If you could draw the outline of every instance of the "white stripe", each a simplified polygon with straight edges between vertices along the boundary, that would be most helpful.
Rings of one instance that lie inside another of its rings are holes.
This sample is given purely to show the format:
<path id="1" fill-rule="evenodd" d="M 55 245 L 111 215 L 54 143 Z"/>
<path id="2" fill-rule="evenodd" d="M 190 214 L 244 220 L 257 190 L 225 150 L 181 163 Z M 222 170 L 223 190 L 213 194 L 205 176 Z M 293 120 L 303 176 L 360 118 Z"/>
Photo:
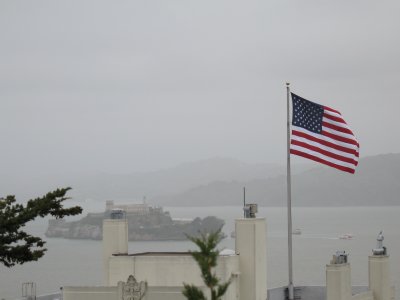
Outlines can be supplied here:
<path id="1" fill-rule="evenodd" d="M 339 136 L 347 138 L 353 140 L 357 142 L 354 135 L 346 133 L 339 131 L 333 129 L 328 127 L 322 126 L 322 130 L 333 134 Z"/>
<path id="2" fill-rule="evenodd" d="M 328 114 L 335 117 L 343 119 L 342 115 L 335 112 L 330 111 L 326 109 L 324 109 L 324 113 Z"/>
<path id="3" fill-rule="evenodd" d="M 305 129 L 301 127 L 296 126 L 292 126 L 292 129 L 295 130 L 299 131 L 314 137 L 318 139 L 321 139 L 331 143 L 345 147 L 351 149 L 355 150 L 358 152 L 359 151 L 359 147 L 353 144 L 351 144 L 333 139 L 329 137 L 321 135 L 321 134 L 314 133 Z"/>
<path id="4" fill-rule="evenodd" d="M 351 130 L 349 126 L 345 123 L 338 122 L 324 117 L 322 121 L 328 123 L 333 124 L 331 125 L 335 125 L 342 128 L 347 128 L 345 129 Z"/>
<path id="5" fill-rule="evenodd" d="M 353 169 L 355 169 L 356 166 L 354 164 L 348 163 L 329 157 L 322 154 L 303 147 L 298 146 L 294 145 L 291 145 L 290 148 L 291 149 L 299 151 L 319 158 L 337 165 L 347 167 Z"/>
<path id="6" fill-rule="evenodd" d="M 305 138 L 294 135 L 292 135 L 292 140 L 294 140 L 305 143 L 307 144 L 321 149 L 338 155 L 358 161 L 358 157 L 353 154 L 352 154 L 335 149 L 321 144 L 316 142 L 311 141 Z"/>

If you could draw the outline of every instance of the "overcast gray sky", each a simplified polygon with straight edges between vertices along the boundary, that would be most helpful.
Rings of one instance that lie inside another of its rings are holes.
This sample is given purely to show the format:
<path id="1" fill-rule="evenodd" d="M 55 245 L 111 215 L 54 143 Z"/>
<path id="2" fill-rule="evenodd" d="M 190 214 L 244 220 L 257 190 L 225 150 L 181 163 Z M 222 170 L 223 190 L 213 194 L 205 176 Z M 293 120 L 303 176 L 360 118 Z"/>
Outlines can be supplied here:
<path id="1" fill-rule="evenodd" d="M 236 158 L 246 162 L 270 162 L 285 163 L 286 147 L 286 100 L 285 81 L 291 81 L 292 91 L 306 98 L 339 109 L 360 141 L 362 157 L 386 152 L 400 152 L 399 126 L 400 46 L 400 1 L 246 0 L 177 0 L 115 1 L 93 0 L 36 1 L 2 0 L 0 5 L 0 178 L 10 174 L 25 174 L 63 172 L 89 172 L 96 171 L 118 173 L 152 170 L 172 166 L 183 162 L 218 156 Z"/>

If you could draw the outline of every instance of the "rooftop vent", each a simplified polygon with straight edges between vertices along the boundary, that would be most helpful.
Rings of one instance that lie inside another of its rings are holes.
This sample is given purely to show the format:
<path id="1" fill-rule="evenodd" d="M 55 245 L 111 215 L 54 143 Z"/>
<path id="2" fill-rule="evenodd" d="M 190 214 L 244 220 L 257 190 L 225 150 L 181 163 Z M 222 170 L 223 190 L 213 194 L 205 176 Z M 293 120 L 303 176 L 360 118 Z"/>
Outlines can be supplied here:
<path id="1" fill-rule="evenodd" d="M 244 214 L 245 218 L 255 218 L 256 216 L 257 211 L 258 213 L 258 208 L 257 204 L 246 204 L 243 208 L 244 210 Z"/>
<path id="2" fill-rule="evenodd" d="M 27 300 L 35 300 L 36 298 L 36 283 L 34 282 L 26 282 L 22 283 L 22 297 Z"/>
<path id="3" fill-rule="evenodd" d="M 371 251 L 373 251 L 373 255 L 387 255 L 387 250 L 385 246 L 383 246 L 383 239 L 384 241 L 383 231 L 380 231 L 377 238 L 377 246 L 376 248 Z"/>
<path id="4" fill-rule="evenodd" d="M 331 259 L 331 264 L 343 264 L 347 263 L 348 259 L 348 254 L 343 251 L 336 251 L 336 252 L 333 256 L 332 261 Z"/>
<path id="5" fill-rule="evenodd" d="M 110 218 L 113 219 L 124 219 L 125 217 L 125 211 L 122 209 L 118 209 L 119 208 L 115 209 L 112 209 L 110 213 Z"/>

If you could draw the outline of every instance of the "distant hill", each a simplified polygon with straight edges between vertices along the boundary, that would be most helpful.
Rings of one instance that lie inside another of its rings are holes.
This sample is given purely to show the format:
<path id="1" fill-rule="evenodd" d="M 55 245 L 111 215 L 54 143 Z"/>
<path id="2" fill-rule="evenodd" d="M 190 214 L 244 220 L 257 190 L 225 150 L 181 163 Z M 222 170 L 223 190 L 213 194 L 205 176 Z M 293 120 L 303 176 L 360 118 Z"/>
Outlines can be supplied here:
<path id="1" fill-rule="evenodd" d="M 292 176 L 292 205 L 297 206 L 348 206 L 371 205 L 400 205 L 400 154 L 385 154 L 361 159 L 355 175 L 348 174 L 323 166 L 312 169 Z M 247 190 L 246 195 L 247 201 L 257 203 L 262 206 L 286 206 L 286 177 L 281 175 L 274 178 L 256 179 L 244 181 L 217 181 L 197 186 L 179 194 L 166 196 L 154 197 L 153 201 L 164 205 L 177 206 L 209 206 L 242 205 L 243 185 Z"/>
<path id="2" fill-rule="evenodd" d="M 254 180 L 258 178 L 270 178 L 285 174 L 285 166 L 277 164 L 261 163 L 245 163 L 235 159 L 218 157 L 185 163 L 170 168 L 149 172 L 133 172 L 129 174 L 87 173 L 76 173 L 72 174 L 60 172 L 59 174 L 37 174 L 33 177 L 23 176 L 13 177 L 9 176 L 0 178 L 2 196 L 10 194 L 16 194 L 18 199 L 24 200 L 41 195 L 54 188 L 70 186 L 74 189 L 69 193 L 76 201 L 90 199 L 101 202 L 108 200 L 114 200 L 128 202 L 136 202 L 141 201 L 144 195 L 150 200 L 168 195 L 176 195 L 198 186 L 210 184 L 217 181 L 227 182 L 234 181 L 242 182 Z M 299 165 L 298 173 L 311 168 L 309 164 Z M 163 204 L 152 201 L 155 204 Z"/>
<path id="3" fill-rule="evenodd" d="M 130 201 L 141 200 L 144 195 L 150 200 L 155 198 L 155 197 L 181 193 L 187 190 L 200 185 L 205 185 L 217 181 L 247 181 L 259 178 L 266 178 L 278 176 L 285 173 L 285 167 L 277 164 L 250 164 L 242 162 L 238 160 L 227 158 L 212 158 L 206 160 L 184 163 L 172 168 L 165 169 L 152 172 L 145 172 L 120 175 L 104 174 L 97 174 L 80 178 L 74 178 L 70 185 L 74 187 L 73 191 L 75 198 L 85 199 L 90 198 L 102 201 L 109 199 Z"/>
<path id="4" fill-rule="evenodd" d="M 277 164 L 252 164 L 244 163 L 238 160 L 227 158 L 212 158 L 206 160 L 184 163 L 175 167 L 152 172 L 135 173 L 124 175 L 96 174 L 96 176 L 85 178 L 73 185 L 78 197 L 83 198 L 92 198 L 98 200 L 114 199 L 141 200 L 144 195 L 150 200 L 157 196 L 181 193 L 193 187 L 217 181 L 233 181 L 231 180 L 246 181 L 258 178 L 266 178 L 284 174 L 285 167 Z"/>
<path id="5" fill-rule="evenodd" d="M 139 202 L 145 195 L 149 203 L 166 206 L 209 206 L 242 205 L 243 185 L 247 188 L 247 200 L 265 206 L 286 206 L 286 187 L 285 166 L 276 164 L 251 164 L 228 158 L 213 158 L 183 164 L 170 168 L 157 171 L 117 175 L 101 173 L 89 174 L 64 174 L 57 176 L 36 177 L 29 179 L 7 177 L 1 181 L 3 195 L 16 193 L 18 199 L 28 199 L 42 194 L 56 187 L 72 186 L 71 196 L 76 200 L 92 199 L 100 203 L 106 200 L 115 200 L 121 202 Z M 372 205 L 400 205 L 400 198 L 400 154 L 387 154 L 362 158 L 354 176 L 311 162 L 307 164 L 293 166 L 292 186 L 293 196 L 292 202 L 294 206 L 341 206 Z"/>

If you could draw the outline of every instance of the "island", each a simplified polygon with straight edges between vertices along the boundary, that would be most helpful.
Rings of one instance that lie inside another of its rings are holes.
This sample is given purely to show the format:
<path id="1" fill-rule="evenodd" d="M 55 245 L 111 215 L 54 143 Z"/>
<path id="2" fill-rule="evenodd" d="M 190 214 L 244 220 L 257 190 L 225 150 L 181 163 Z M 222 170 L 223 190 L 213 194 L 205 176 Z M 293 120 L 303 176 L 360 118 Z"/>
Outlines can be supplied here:
<path id="1" fill-rule="evenodd" d="M 83 218 L 77 221 L 67 221 L 63 219 L 55 219 L 49 220 L 48 227 L 45 233 L 46 237 L 53 238 L 82 239 L 102 240 L 102 224 L 104 219 L 109 218 L 112 211 L 117 209 L 125 211 L 125 216 L 128 222 L 129 241 L 152 241 L 175 240 L 185 240 L 189 236 L 197 236 L 201 233 L 216 231 L 224 225 L 224 221 L 214 216 L 209 216 L 202 219 L 198 217 L 194 219 L 173 219 L 168 211 L 164 211 L 162 207 L 156 206 L 151 206 L 144 202 L 135 204 L 116 204 L 111 200 L 106 202 L 106 207 L 104 212 L 98 213 L 89 213 Z"/>

